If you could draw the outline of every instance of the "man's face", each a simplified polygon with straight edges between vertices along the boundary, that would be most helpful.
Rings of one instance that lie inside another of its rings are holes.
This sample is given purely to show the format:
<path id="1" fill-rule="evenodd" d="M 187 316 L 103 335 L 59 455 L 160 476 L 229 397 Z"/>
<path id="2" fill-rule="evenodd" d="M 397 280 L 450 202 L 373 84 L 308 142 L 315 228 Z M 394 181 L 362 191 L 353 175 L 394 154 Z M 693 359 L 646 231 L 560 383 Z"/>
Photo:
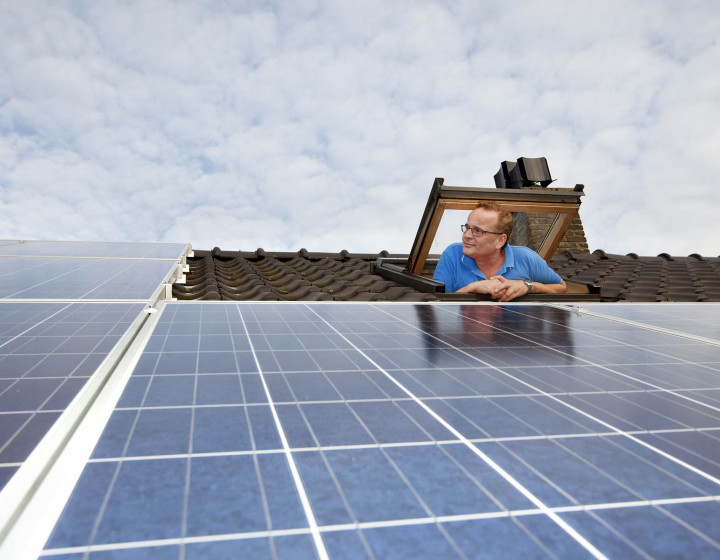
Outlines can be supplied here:
<path id="1" fill-rule="evenodd" d="M 504 235 L 496 235 L 489 233 L 485 233 L 479 236 L 474 236 L 472 232 L 468 229 L 462 234 L 463 250 L 464 255 L 474 259 L 491 255 L 500 251 L 506 239 Z M 487 210 L 482 208 L 478 208 L 470 213 L 467 222 L 468 226 L 479 228 L 486 231 L 497 232 L 498 213 L 492 210 Z"/>

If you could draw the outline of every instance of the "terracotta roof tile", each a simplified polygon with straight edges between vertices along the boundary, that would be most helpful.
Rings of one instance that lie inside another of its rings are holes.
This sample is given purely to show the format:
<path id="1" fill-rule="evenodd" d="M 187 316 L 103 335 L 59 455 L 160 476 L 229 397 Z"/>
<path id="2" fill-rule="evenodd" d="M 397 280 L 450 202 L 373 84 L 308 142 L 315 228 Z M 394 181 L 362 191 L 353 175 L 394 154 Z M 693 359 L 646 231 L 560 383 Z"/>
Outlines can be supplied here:
<path id="1" fill-rule="evenodd" d="M 407 255 L 391 255 L 384 251 L 380 254 L 312 253 L 303 249 L 295 253 L 274 253 L 260 249 L 253 252 L 225 251 L 216 248 L 211 251 L 197 251 L 188 259 L 189 271 L 186 275 L 186 283 L 173 285 L 173 296 L 182 300 L 267 300 L 284 301 L 435 301 L 445 299 L 457 300 L 461 294 L 442 294 L 426 293 L 373 273 L 372 264 L 380 257 L 392 257 L 401 261 L 407 259 Z M 556 253 L 550 264 L 566 281 L 588 287 L 599 299 L 607 301 L 720 301 L 720 257 L 705 257 L 695 254 L 684 257 L 674 257 L 667 254 L 645 257 L 632 253 L 624 255 L 612 254 L 599 250 L 592 252 L 566 250 Z"/>
<path id="2" fill-rule="evenodd" d="M 551 264 L 562 277 L 569 281 L 592 284 L 598 287 L 602 298 L 623 301 L 720 301 L 720 257 L 705 257 L 695 254 L 685 257 L 674 257 L 666 253 L 651 257 L 641 257 L 633 253 L 625 255 L 615 255 L 599 250 L 589 254 L 566 251 L 552 259 Z"/>

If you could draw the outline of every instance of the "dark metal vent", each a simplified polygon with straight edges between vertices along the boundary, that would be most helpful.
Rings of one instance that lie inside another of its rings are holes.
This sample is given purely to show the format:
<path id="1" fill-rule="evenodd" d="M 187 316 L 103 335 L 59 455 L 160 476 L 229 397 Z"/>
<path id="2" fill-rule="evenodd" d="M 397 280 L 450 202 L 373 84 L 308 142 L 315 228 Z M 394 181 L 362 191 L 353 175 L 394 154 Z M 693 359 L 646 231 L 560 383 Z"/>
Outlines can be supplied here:
<path id="1" fill-rule="evenodd" d="M 505 161 L 501 163 L 500 170 L 494 176 L 496 188 L 546 187 L 553 182 L 546 159 L 545 157 L 535 158 L 520 157 L 516 162 Z"/>

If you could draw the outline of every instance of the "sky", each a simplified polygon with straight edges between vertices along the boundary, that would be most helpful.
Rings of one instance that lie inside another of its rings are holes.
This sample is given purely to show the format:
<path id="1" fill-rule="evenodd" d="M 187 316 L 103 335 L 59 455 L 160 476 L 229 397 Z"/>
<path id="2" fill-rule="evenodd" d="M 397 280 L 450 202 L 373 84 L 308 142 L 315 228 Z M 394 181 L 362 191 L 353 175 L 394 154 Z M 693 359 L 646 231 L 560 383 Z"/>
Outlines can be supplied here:
<path id="1" fill-rule="evenodd" d="M 720 256 L 720 2 L 683 0 L 453 1 L 298 0 L 288 1 L 70 1 L 0 0 L 0 239 L 24 239 L 192 243 L 194 249 L 293 251 L 409 252 L 435 176 L 452 185 L 490 187 L 502 161 L 545 156 L 557 187 L 586 186 L 580 212 L 591 252 Z"/>

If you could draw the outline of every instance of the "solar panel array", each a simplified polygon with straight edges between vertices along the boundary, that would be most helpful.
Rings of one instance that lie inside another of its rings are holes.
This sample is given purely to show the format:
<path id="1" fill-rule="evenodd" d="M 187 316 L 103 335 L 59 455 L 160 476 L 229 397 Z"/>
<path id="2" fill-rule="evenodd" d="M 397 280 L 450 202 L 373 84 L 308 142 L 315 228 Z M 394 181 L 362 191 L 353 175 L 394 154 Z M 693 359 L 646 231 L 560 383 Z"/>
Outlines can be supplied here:
<path id="1" fill-rule="evenodd" d="M 494 305 L 226 303 L 166 303 L 134 370 L 43 551 L 49 558 L 575 558 L 717 558 L 720 554 L 720 309 L 713 305 L 605 306 Z"/>
<path id="2" fill-rule="evenodd" d="M 129 329 L 136 325 L 161 285 L 178 268 L 186 246 L 175 244 L 129 244 L 62 242 L 22 242 L 6 240 L 0 242 L 0 490 L 6 485 L 55 424 Z M 90 258 L 102 254 L 106 258 Z"/>

